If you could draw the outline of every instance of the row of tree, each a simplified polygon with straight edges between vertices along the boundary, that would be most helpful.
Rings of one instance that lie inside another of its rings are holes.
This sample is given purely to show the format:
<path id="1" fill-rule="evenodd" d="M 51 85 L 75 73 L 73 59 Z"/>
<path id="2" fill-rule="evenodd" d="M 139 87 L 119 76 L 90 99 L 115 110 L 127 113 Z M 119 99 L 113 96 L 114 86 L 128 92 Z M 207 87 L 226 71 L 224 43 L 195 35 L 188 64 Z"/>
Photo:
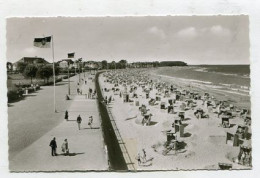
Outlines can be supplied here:
<path id="1" fill-rule="evenodd" d="M 53 76 L 53 68 L 52 64 L 38 65 L 22 63 L 23 62 L 19 63 L 18 62 L 17 69 L 18 71 L 23 74 L 24 77 L 32 79 L 31 80 L 31 84 L 33 78 L 39 78 L 44 79 L 44 82 L 48 82 L 50 77 Z M 60 70 L 59 69 L 59 68 L 56 64 L 55 67 L 55 74 L 58 75 Z"/>
<path id="2" fill-rule="evenodd" d="M 118 62 L 113 61 L 109 63 L 105 60 L 104 59 L 101 63 L 101 68 L 104 69 L 124 69 L 126 68 L 128 63 L 127 62 L 126 60 L 121 60 Z"/>
<path id="3" fill-rule="evenodd" d="M 187 66 L 187 63 L 180 61 L 164 61 L 158 62 L 160 61 L 148 62 L 138 62 L 130 63 L 130 64 L 125 60 L 121 60 L 118 62 L 113 61 L 110 63 L 109 63 L 105 60 L 104 59 L 101 63 L 102 65 L 102 69 L 123 69 L 128 67 L 131 68 L 139 68 L 156 67 L 173 66 Z"/>
<path id="4" fill-rule="evenodd" d="M 184 62 L 180 61 L 167 61 L 157 62 L 159 61 L 151 62 L 137 62 L 129 64 L 126 60 L 121 60 L 118 62 L 113 61 L 109 63 L 105 60 L 104 59 L 101 63 L 101 69 L 124 69 L 128 67 L 139 68 L 155 67 L 172 66 L 186 66 L 188 65 Z M 37 64 L 39 65 L 33 64 L 28 64 L 21 62 L 20 61 L 17 65 L 17 69 L 19 73 L 21 73 L 27 78 L 31 78 L 32 83 L 32 79 L 36 77 L 39 78 L 46 80 L 48 82 L 50 77 L 53 76 L 53 68 L 52 64 Z M 55 74 L 57 75 L 61 72 L 63 71 L 59 68 L 58 64 L 55 64 Z M 84 66 L 83 64 L 80 60 L 78 66 L 80 69 L 85 67 Z M 74 66 L 72 70 L 72 67 L 70 70 L 74 71 Z M 68 70 L 66 69 L 65 73 Z"/>

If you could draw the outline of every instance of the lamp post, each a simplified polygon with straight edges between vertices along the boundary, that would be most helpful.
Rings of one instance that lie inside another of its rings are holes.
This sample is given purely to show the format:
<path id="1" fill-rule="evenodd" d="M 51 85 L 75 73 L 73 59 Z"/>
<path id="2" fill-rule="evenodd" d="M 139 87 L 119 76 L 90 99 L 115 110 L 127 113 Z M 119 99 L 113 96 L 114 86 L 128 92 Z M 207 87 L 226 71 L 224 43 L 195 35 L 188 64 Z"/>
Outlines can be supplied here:
<path id="1" fill-rule="evenodd" d="M 68 60 L 68 95 L 70 95 L 70 70 L 69 65 L 70 65 Z"/>
<path id="2" fill-rule="evenodd" d="M 80 84 L 80 80 L 81 76 L 80 78 L 81 70 L 80 72 L 81 66 L 80 64 L 82 59 L 81 57 L 79 60 L 78 58 L 78 63 L 79 77 L 79 82 Z"/>
<path id="3" fill-rule="evenodd" d="M 84 77 L 85 80 L 85 67 L 83 67 Z"/>
<path id="4" fill-rule="evenodd" d="M 80 82 L 80 64 L 79 66 L 80 61 L 78 61 L 78 66 L 79 78 L 79 84 Z"/>

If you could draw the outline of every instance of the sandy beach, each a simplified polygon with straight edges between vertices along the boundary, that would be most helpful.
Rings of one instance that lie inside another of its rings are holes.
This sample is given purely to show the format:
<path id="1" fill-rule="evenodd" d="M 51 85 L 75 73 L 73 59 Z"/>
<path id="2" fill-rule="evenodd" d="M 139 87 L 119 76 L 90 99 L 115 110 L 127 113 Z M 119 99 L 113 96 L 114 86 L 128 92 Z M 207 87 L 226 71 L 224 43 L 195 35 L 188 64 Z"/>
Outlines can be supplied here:
<path id="1" fill-rule="evenodd" d="M 229 119 L 229 127 L 223 127 L 222 117 L 226 114 L 221 114 L 218 118 L 218 102 L 226 98 L 225 94 L 217 95 L 218 91 L 210 90 L 202 85 L 196 86 L 191 82 L 187 88 L 187 83 L 183 83 L 158 76 L 136 69 L 130 71 L 124 70 L 115 72 L 103 73 L 99 80 L 102 87 L 104 97 L 112 113 L 114 119 L 121 134 L 132 161 L 138 170 L 181 170 L 204 169 L 220 169 L 220 165 L 230 166 L 234 169 L 251 169 L 250 165 L 238 164 L 237 158 L 241 149 L 241 145 L 250 147 L 250 138 L 244 138 L 239 145 L 233 146 L 234 139 L 226 141 L 228 133 L 236 134 L 239 126 L 245 126 L 245 120 L 241 114 L 241 107 L 232 104 L 234 103 L 228 101 L 228 107 L 225 103 L 225 110 L 232 110 L 232 115 Z M 169 138 L 166 136 L 173 132 L 177 146 L 173 149 L 168 144 Z M 194 113 L 199 109 L 203 110 L 203 115 L 207 118 L 199 117 L 198 119 Z M 177 92 L 185 93 L 182 98 L 176 99 Z M 167 106 L 173 106 L 173 113 L 168 113 Z M 172 105 L 167 101 L 172 98 L 175 102 Z M 172 124 L 181 119 L 181 124 L 177 127 L 178 124 Z M 146 114 L 142 113 L 142 106 L 145 106 Z M 179 117 L 180 112 L 184 112 L 184 118 Z M 228 94 L 234 100 L 236 94 Z M 169 87 L 172 83 L 174 90 L 170 91 Z M 250 134 L 250 126 L 247 124 L 248 134 Z M 200 91 L 195 95 L 200 97 L 198 98 L 194 97 L 193 93 Z M 211 102 L 213 105 L 207 106 L 206 102 Z M 138 157 L 141 157 L 141 163 L 138 164 Z M 245 102 L 242 106 L 245 107 L 249 104 Z M 203 96 L 207 90 L 208 97 Z M 145 117 L 149 118 L 149 123 L 146 122 Z M 163 102 L 165 105 L 163 110 L 161 106 Z M 188 104 L 189 99 L 193 104 Z M 151 100 L 155 101 L 151 105 Z M 157 100 L 159 96 L 160 100 Z M 230 106 L 235 108 L 234 110 Z"/>

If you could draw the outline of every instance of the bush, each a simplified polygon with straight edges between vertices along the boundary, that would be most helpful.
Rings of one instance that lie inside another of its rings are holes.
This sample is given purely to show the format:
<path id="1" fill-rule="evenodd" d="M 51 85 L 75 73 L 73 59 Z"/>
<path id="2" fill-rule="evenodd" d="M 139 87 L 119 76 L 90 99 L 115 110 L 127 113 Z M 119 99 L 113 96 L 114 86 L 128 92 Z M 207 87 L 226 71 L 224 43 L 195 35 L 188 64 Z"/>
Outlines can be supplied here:
<path id="1" fill-rule="evenodd" d="M 16 100 L 19 99 L 19 93 L 17 91 L 11 90 L 9 91 L 8 91 L 7 95 L 8 99 L 8 103 Z"/>
<path id="2" fill-rule="evenodd" d="M 61 82 L 62 80 L 62 78 L 60 78 L 56 80 L 55 83 Z"/>
<path id="3" fill-rule="evenodd" d="M 30 93 L 34 92 L 34 88 L 32 87 L 28 87 L 30 88 L 26 88 L 28 89 L 28 93 Z"/>

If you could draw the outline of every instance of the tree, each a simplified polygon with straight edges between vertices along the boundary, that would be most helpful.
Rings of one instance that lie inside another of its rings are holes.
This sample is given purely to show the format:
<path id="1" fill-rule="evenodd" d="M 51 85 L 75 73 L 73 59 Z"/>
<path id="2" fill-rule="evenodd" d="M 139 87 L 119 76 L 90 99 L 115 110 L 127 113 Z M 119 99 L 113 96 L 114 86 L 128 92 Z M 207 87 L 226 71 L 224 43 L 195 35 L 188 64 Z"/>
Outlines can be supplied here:
<path id="1" fill-rule="evenodd" d="M 58 64 L 56 62 L 54 66 L 55 66 L 55 75 L 59 75 L 61 70 Z"/>
<path id="2" fill-rule="evenodd" d="M 37 77 L 39 77 L 45 80 L 46 79 L 48 83 L 50 77 L 53 75 L 53 70 L 52 66 L 48 65 L 43 65 L 45 66 L 41 66 L 38 70 L 37 73 Z"/>
<path id="3" fill-rule="evenodd" d="M 33 79 L 36 75 L 38 68 L 35 66 L 31 64 L 30 64 L 26 66 L 23 72 L 23 74 L 26 78 L 27 77 L 31 78 L 31 85 L 32 83 L 32 77 Z"/>
<path id="4" fill-rule="evenodd" d="M 102 69 L 107 69 L 108 68 L 108 64 L 106 60 L 104 60 L 100 63 L 102 64 Z"/>
<path id="5" fill-rule="evenodd" d="M 18 62 L 17 65 L 17 69 L 16 69 L 19 73 L 23 73 L 25 68 L 26 68 L 27 64 L 23 62 Z"/>
<path id="6" fill-rule="evenodd" d="M 157 61 L 153 62 L 153 67 L 159 67 L 159 63 L 160 62 Z"/>
<path id="7" fill-rule="evenodd" d="M 180 61 L 161 61 L 160 64 L 160 66 L 187 66 L 187 63 Z"/>
<path id="8" fill-rule="evenodd" d="M 116 68 L 125 69 L 127 65 L 127 61 L 122 59 L 122 60 L 119 61 L 117 66 L 119 66 Z"/>
<path id="9" fill-rule="evenodd" d="M 116 63 L 117 62 L 113 61 L 110 63 L 110 67 L 108 68 L 112 69 L 116 69 Z"/>

